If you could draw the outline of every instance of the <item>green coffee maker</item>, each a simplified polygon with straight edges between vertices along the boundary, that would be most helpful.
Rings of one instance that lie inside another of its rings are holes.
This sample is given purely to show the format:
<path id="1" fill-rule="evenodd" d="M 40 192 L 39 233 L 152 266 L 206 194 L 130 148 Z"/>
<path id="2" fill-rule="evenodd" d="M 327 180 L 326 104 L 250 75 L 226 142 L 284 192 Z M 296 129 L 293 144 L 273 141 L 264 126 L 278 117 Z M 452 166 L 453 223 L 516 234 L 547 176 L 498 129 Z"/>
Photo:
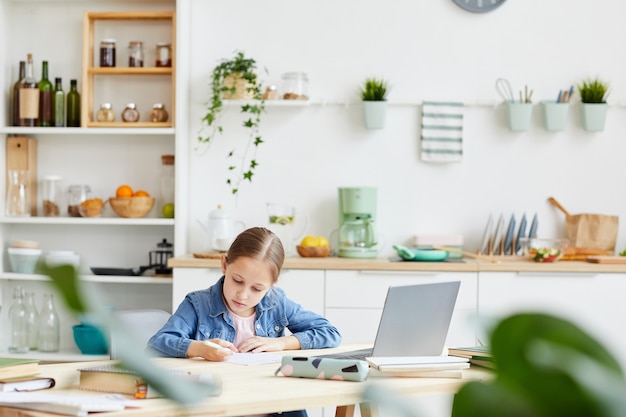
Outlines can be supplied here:
<path id="1" fill-rule="evenodd" d="M 343 187 L 338 189 L 339 211 L 339 228 L 338 247 L 337 256 L 347 258 L 376 258 L 379 252 L 377 235 L 375 228 L 377 197 L 377 189 L 373 187 Z"/>

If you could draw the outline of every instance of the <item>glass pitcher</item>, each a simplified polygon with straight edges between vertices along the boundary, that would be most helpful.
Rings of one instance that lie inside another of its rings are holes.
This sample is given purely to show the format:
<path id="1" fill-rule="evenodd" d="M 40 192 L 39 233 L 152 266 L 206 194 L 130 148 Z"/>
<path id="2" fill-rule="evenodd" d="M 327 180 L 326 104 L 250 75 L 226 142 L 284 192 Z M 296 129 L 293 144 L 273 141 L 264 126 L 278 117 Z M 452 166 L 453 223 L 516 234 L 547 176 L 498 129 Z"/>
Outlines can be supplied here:
<path id="1" fill-rule="evenodd" d="M 278 236 L 282 243 L 287 257 L 296 254 L 295 248 L 299 243 L 308 231 L 309 223 L 308 215 L 296 210 L 295 207 L 286 205 L 267 203 L 269 227 L 267 227 Z"/>
<path id="2" fill-rule="evenodd" d="M 31 216 L 31 208 L 29 191 L 29 172 L 26 170 L 8 170 L 8 180 L 9 180 L 5 210 L 7 216 L 19 216 L 26 217 Z"/>

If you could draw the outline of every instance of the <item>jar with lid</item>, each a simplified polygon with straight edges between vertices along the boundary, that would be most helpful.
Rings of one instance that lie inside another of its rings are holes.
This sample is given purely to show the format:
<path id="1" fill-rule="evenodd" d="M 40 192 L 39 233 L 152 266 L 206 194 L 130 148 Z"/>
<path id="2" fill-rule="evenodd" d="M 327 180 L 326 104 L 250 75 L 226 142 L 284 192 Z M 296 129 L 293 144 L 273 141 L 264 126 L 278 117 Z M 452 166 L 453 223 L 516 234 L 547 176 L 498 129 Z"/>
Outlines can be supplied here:
<path id="1" fill-rule="evenodd" d="M 115 120 L 115 112 L 113 111 L 111 103 L 106 102 L 108 103 L 102 103 L 97 113 L 96 118 L 98 122 L 114 122 Z"/>
<path id="2" fill-rule="evenodd" d="M 116 39 L 107 38 L 102 40 L 100 44 L 100 67 L 116 67 Z"/>
<path id="3" fill-rule="evenodd" d="M 128 46 L 129 50 L 129 67 L 144 67 L 144 58 L 143 43 L 140 41 L 131 41 Z"/>
<path id="4" fill-rule="evenodd" d="M 160 103 L 155 103 L 151 112 L 151 121 L 154 122 L 165 122 L 167 121 L 169 116 L 167 111 L 165 108 L 164 104 Z"/>
<path id="5" fill-rule="evenodd" d="M 80 203 L 92 197 L 91 190 L 88 185 L 71 185 L 68 190 L 68 215 L 72 217 L 81 217 L 79 210 Z"/>
<path id="6" fill-rule="evenodd" d="M 55 175 L 47 175 L 42 180 L 42 211 L 44 217 L 56 217 L 60 216 L 60 198 L 61 194 L 59 188 L 62 177 Z"/>
<path id="7" fill-rule="evenodd" d="M 140 115 L 136 107 L 135 103 L 128 103 L 125 108 L 121 115 L 124 122 L 138 122 L 140 117 Z"/>
<path id="8" fill-rule="evenodd" d="M 282 75 L 282 79 L 283 99 L 288 100 L 308 100 L 308 78 L 306 73 L 300 72 L 288 72 Z"/>
<path id="9" fill-rule="evenodd" d="M 155 67 L 171 67 L 172 63 L 171 56 L 171 44 L 166 42 L 160 42 L 156 44 L 156 62 Z"/>
<path id="10" fill-rule="evenodd" d="M 175 164 L 175 155 L 162 155 L 161 157 L 162 163 L 160 197 L 160 212 L 164 218 L 173 218 L 175 214 Z"/>
<path id="11" fill-rule="evenodd" d="M 276 100 L 280 99 L 279 93 L 278 93 L 276 85 L 270 85 L 263 94 L 262 97 L 263 100 Z"/>

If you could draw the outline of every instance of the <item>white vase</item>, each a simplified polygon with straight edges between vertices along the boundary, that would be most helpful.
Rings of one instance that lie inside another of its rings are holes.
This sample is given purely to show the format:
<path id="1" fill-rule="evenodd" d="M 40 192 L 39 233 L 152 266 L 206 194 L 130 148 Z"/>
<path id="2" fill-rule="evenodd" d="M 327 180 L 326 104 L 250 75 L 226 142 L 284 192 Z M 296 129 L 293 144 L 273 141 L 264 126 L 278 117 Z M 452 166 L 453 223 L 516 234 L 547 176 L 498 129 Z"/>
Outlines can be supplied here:
<path id="1" fill-rule="evenodd" d="M 586 131 L 600 131 L 604 130 L 608 106 L 607 103 L 582 103 L 582 112 L 583 126 Z"/>
<path id="2" fill-rule="evenodd" d="M 385 126 L 387 110 L 387 101 L 364 101 L 363 103 L 365 122 L 366 127 L 369 129 L 383 129 Z"/>

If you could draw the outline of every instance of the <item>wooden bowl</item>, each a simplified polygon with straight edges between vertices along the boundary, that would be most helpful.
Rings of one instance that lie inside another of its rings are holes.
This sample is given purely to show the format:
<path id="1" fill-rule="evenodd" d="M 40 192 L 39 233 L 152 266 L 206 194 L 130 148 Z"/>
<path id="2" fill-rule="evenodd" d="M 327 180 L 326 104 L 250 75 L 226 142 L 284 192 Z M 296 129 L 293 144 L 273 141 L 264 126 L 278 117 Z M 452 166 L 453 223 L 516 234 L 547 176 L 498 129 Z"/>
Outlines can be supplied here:
<path id="1" fill-rule="evenodd" d="M 121 217 L 128 218 L 140 218 L 146 216 L 155 204 L 155 198 L 151 197 L 127 197 L 117 198 L 111 197 L 109 200 L 111 207 L 115 213 Z"/>
<path id="2" fill-rule="evenodd" d="M 331 249 L 330 247 L 324 247 L 302 246 L 298 245 L 296 248 L 299 255 L 303 257 L 326 257 L 330 255 Z"/>

